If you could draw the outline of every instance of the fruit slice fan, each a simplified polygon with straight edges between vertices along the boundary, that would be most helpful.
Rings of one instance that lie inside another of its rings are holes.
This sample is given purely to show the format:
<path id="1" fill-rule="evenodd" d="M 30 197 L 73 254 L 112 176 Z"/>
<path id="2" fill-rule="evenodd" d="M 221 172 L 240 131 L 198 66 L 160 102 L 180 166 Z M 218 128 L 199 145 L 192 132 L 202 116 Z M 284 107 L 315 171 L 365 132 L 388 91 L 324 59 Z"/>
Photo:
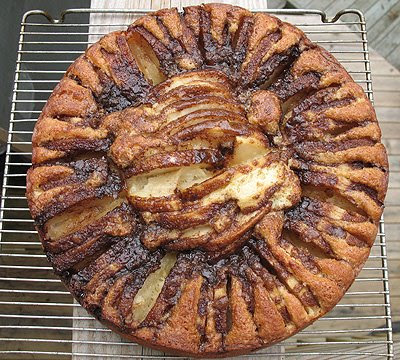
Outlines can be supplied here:
<path id="1" fill-rule="evenodd" d="M 125 28 L 146 10 L 122 10 L 80 9 L 65 11 L 58 20 L 41 11 L 30 11 L 23 16 L 20 33 L 2 193 L 0 215 L 0 358 L 15 359 L 81 359 L 85 355 L 89 358 L 175 358 L 122 340 L 84 312 L 55 276 L 43 253 L 27 207 L 25 196 L 25 174 L 30 165 L 31 146 L 30 139 L 34 125 L 47 98 L 69 65 L 90 44 L 106 32 Z M 308 359 L 357 358 L 393 358 L 393 350 L 384 223 L 382 218 L 377 238 L 368 261 L 353 285 L 335 309 L 311 326 L 278 346 L 249 355 L 253 358 L 263 358 L 275 351 L 278 358 L 303 356 Z M 312 40 L 328 49 L 346 68 L 355 80 L 362 85 L 369 98 L 373 100 L 371 77 L 365 19 L 359 11 L 345 9 L 329 20 L 323 12 L 312 10 L 267 10 L 302 29 Z M 113 23 L 89 24 L 89 18 L 94 15 L 106 18 L 113 18 Z M 129 13 L 129 23 L 114 23 L 119 18 L 127 19 Z"/>

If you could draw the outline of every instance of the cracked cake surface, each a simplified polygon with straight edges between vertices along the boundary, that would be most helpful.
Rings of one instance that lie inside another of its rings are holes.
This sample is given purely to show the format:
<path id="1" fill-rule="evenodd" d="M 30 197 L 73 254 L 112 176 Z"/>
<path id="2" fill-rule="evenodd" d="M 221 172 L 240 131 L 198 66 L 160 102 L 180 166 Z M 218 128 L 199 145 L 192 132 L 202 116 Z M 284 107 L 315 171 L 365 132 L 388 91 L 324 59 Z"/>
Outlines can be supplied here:
<path id="1" fill-rule="evenodd" d="M 181 14 L 175 9 L 164 9 L 141 17 L 125 30 L 110 33 L 91 46 L 70 66 L 45 105 L 34 129 L 32 165 L 27 174 L 27 199 L 45 252 L 56 273 L 80 304 L 104 324 L 128 339 L 163 351 L 198 357 L 220 357 L 243 354 L 278 342 L 296 333 L 329 311 L 339 302 L 365 263 L 376 235 L 388 183 L 388 161 L 374 109 L 361 88 L 330 53 L 308 40 L 301 30 L 272 16 L 229 5 L 209 4 L 186 7 Z"/>

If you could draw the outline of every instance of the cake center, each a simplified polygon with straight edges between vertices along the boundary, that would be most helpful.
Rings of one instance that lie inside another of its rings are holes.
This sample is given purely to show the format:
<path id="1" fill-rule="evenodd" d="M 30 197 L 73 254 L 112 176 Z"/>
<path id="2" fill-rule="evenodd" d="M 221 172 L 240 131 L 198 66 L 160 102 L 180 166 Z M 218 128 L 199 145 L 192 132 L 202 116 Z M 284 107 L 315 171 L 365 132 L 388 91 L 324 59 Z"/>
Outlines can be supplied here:
<path id="1" fill-rule="evenodd" d="M 176 76 L 163 82 L 154 88 L 143 105 L 114 114 L 105 119 L 104 126 L 113 131 L 116 137 L 110 151 L 111 158 L 123 171 L 129 201 L 141 215 L 142 220 L 146 225 L 142 238 L 143 245 L 152 250 L 161 247 L 176 251 L 198 248 L 215 253 L 229 254 L 248 238 L 254 225 L 268 212 L 281 210 L 292 206 L 299 201 L 300 188 L 297 176 L 288 168 L 284 151 L 270 146 L 266 133 L 274 136 L 278 130 L 276 120 L 279 116 L 279 103 L 262 91 L 254 94 L 248 111 L 235 97 L 231 83 L 223 73 L 216 71 L 198 71 Z"/>

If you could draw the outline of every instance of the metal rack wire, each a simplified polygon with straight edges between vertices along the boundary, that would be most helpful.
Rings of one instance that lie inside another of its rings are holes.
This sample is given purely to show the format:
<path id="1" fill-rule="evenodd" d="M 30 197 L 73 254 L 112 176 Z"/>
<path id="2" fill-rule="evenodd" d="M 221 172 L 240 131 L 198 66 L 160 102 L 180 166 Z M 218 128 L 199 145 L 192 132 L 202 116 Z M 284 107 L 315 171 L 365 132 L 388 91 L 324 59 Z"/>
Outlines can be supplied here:
<path id="1" fill-rule="evenodd" d="M 47 98 L 69 65 L 90 43 L 103 34 L 101 25 L 89 24 L 89 14 L 121 14 L 128 13 L 134 17 L 142 15 L 146 10 L 71 9 L 66 11 L 56 20 L 43 11 L 29 11 L 22 18 L 15 76 L 0 213 L 0 358 L 19 359 L 144 358 L 176 358 L 153 352 L 122 340 L 84 312 L 54 275 L 43 253 L 27 207 L 25 196 L 25 174 L 30 165 L 31 145 L 30 139 L 34 125 Z M 310 359 L 393 358 L 393 346 L 384 222 L 382 218 L 379 227 L 379 232 L 368 262 L 351 288 L 334 310 L 305 330 L 284 342 L 282 346 L 275 347 L 277 358 L 298 357 Z M 353 77 L 364 89 L 372 102 L 373 97 L 366 28 L 363 14 L 356 10 L 343 10 L 330 20 L 323 12 L 315 10 L 267 10 L 302 28 L 311 39 L 330 50 L 348 70 Z M 111 30 L 116 30 L 129 24 L 108 24 Z M 266 357 L 266 350 L 250 355 L 259 358 Z"/>

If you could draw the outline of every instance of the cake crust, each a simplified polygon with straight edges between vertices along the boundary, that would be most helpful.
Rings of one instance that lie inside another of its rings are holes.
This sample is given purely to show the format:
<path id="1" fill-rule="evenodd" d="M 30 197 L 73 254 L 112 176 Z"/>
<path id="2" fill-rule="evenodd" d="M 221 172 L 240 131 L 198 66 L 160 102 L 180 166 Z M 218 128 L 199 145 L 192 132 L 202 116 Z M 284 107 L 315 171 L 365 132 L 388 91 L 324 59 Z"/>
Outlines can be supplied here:
<path id="1" fill-rule="evenodd" d="M 310 41 L 301 30 L 272 16 L 225 4 L 208 4 L 188 7 L 181 14 L 175 9 L 164 9 L 139 18 L 127 30 L 110 33 L 91 46 L 69 68 L 47 101 L 34 129 L 32 165 L 27 174 L 27 197 L 30 210 L 49 261 L 70 292 L 89 313 L 123 337 L 165 352 L 196 357 L 224 357 L 244 354 L 276 343 L 295 334 L 331 310 L 350 287 L 368 257 L 376 235 L 388 183 L 388 161 L 374 109 L 361 88 L 330 53 Z"/>

